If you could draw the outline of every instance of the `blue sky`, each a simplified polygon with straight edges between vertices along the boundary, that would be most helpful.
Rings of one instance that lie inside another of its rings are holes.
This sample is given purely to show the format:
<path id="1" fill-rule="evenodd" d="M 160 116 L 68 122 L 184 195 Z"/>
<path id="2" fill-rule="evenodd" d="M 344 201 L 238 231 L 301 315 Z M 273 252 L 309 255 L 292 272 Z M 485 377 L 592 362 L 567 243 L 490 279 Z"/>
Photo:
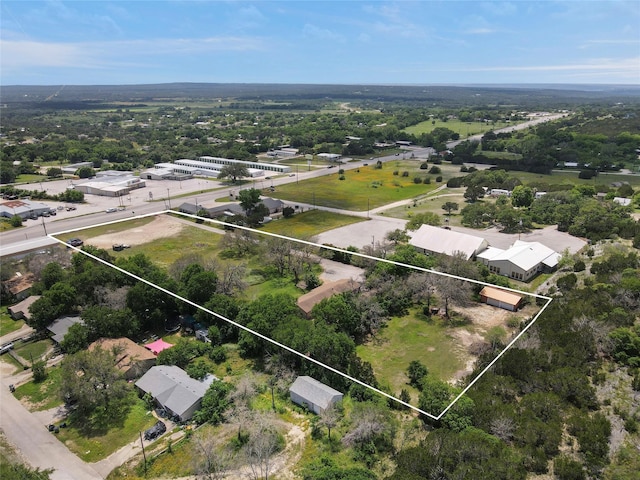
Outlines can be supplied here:
<path id="1" fill-rule="evenodd" d="M 124 84 L 179 82 L 386 84 L 507 84 L 519 83 L 604 84 L 640 84 L 640 1 L 513 1 L 503 2 L 467 1 L 328 1 L 251 2 L 237 1 L 62 1 L 0 1 L 0 81 L 3 85 Z"/>

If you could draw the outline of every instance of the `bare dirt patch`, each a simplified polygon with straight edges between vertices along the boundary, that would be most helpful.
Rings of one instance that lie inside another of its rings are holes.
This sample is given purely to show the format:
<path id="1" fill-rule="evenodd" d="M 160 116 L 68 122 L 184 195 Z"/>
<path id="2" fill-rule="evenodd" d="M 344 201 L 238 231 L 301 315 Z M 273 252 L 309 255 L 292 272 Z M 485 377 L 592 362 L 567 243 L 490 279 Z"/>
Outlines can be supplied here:
<path id="1" fill-rule="evenodd" d="M 122 243 L 130 245 L 139 245 L 153 241 L 162 238 L 170 237 L 181 232 L 186 226 L 182 220 L 166 215 L 159 215 L 151 222 L 141 227 L 132 228 L 125 231 L 116 231 L 91 238 L 86 242 L 99 248 L 108 249 L 114 244 L 118 244 Z"/>

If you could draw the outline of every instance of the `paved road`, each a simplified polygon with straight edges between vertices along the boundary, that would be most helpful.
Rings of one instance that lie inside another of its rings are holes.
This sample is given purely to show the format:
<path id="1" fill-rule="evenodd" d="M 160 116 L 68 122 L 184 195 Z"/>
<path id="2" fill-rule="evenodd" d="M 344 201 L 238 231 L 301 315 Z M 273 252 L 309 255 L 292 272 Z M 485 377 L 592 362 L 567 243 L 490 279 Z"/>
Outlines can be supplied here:
<path id="1" fill-rule="evenodd" d="M 103 478 L 96 470 L 82 461 L 67 449 L 65 445 L 55 438 L 35 416 L 31 415 L 25 408 L 10 392 L 8 386 L 12 382 L 11 377 L 5 377 L 0 382 L 0 403 L 2 407 L 0 413 L 0 425 L 6 436 L 27 459 L 32 466 L 43 469 L 54 468 L 55 470 L 51 477 L 54 480 L 99 480 Z"/>

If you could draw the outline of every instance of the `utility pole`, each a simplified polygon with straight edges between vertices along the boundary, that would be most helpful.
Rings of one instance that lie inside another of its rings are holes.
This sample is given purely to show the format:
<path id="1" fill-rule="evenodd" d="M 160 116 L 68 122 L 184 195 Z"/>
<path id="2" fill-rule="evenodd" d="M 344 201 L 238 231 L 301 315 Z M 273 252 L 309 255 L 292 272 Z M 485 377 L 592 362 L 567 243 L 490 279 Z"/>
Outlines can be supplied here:
<path id="1" fill-rule="evenodd" d="M 47 233 L 47 232 L 44 219 L 44 216 L 41 216 L 42 225 L 43 227 L 45 236 L 49 235 Z"/>
<path id="2" fill-rule="evenodd" d="M 146 477 L 147 469 L 147 463 L 146 454 L 145 450 L 142 436 L 142 432 L 141 431 L 139 432 L 141 445 L 142 446 L 142 450 L 144 461 L 144 471 Z"/>
<path id="3" fill-rule="evenodd" d="M 171 209 L 170 194 L 170 191 L 168 187 L 167 189 L 167 197 L 168 201 L 169 209 Z"/>

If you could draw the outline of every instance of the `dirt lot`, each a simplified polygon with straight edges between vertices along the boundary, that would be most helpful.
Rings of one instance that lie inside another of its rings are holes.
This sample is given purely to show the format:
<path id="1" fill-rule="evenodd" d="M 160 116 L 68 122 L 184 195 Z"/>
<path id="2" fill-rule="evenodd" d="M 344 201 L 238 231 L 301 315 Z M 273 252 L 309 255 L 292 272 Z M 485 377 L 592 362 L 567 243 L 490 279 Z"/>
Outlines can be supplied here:
<path id="1" fill-rule="evenodd" d="M 529 305 L 517 312 L 512 312 L 485 304 L 462 308 L 456 306 L 455 311 L 464 315 L 471 319 L 472 324 L 452 330 L 452 335 L 458 343 L 458 354 L 465 359 L 465 367 L 457 372 L 451 380 L 453 384 L 471 373 L 478 355 L 474 354 L 478 347 L 486 342 L 485 336 L 492 327 L 502 327 L 506 333 L 506 337 L 502 340 L 508 343 L 516 333 L 516 330 L 507 326 L 507 321 L 513 317 L 523 320 L 534 317 L 540 308 L 534 305 Z"/>
<path id="2" fill-rule="evenodd" d="M 140 245 L 161 238 L 170 237 L 180 232 L 186 225 L 182 220 L 166 215 L 159 215 L 150 223 L 142 227 L 130 229 L 125 232 L 119 231 L 115 231 L 111 233 L 100 235 L 87 240 L 87 242 L 99 248 L 110 249 L 113 244 L 121 243 L 125 243 L 129 245 Z"/>

